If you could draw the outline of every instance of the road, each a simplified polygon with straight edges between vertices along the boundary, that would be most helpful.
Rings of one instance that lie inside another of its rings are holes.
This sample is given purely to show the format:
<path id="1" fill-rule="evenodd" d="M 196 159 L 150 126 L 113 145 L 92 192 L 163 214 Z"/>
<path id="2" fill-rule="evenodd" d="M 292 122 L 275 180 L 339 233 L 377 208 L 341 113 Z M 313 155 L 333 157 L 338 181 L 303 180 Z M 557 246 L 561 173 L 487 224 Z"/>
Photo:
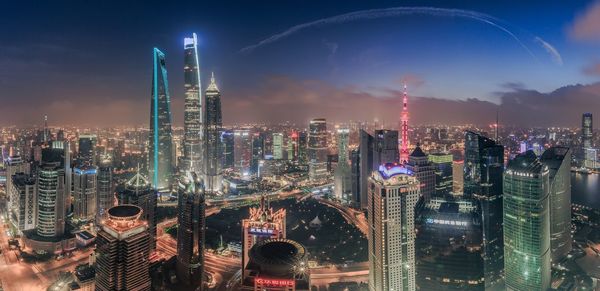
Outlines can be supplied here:
<path id="1" fill-rule="evenodd" d="M 339 203 L 334 201 L 315 196 L 315 199 L 321 203 L 330 207 L 337 209 L 341 215 L 345 218 L 348 223 L 354 224 L 366 237 L 368 234 L 368 223 L 365 216 L 363 212 L 350 208 Z"/>

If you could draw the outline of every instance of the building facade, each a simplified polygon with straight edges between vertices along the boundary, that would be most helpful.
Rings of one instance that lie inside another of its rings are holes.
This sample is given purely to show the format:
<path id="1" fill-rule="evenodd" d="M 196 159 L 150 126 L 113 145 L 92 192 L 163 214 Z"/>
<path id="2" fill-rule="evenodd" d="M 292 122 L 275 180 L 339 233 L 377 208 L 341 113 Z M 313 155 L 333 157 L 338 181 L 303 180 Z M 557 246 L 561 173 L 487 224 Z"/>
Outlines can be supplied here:
<path id="1" fill-rule="evenodd" d="M 73 215 L 75 219 L 86 221 L 94 219 L 96 215 L 97 207 L 97 176 L 98 172 L 97 167 L 87 164 L 89 165 L 78 166 L 73 169 L 73 190 L 74 202 Z"/>
<path id="2" fill-rule="evenodd" d="M 343 128 L 337 129 L 338 163 L 334 175 L 334 193 L 336 198 L 342 201 L 346 202 L 350 202 L 352 199 L 352 181 L 350 164 L 348 163 L 349 159 L 348 157 L 349 149 L 348 151 L 349 137 L 349 129 Z"/>
<path id="3" fill-rule="evenodd" d="M 214 74 L 212 74 L 210 83 L 206 90 L 205 95 L 206 106 L 205 109 L 206 122 L 205 141 L 206 145 L 205 150 L 206 154 L 205 163 L 205 191 L 212 193 L 216 193 L 222 191 L 222 160 L 223 152 L 221 140 L 222 124 L 221 99 L 221 95 L 215 81 Z"/>
<path id="4" fill-rule="evenodd" d="M 118 197 L 119 205 L 133 205 L 141 208 L 142 210 L 141 218 L 147 225 L 147 230 L 149 234 L 149 248 L 152 252 L 156 247 L 156 233 L 157 219 L 156 215 L 157 207 L 157 193 L 148 180 L 138 172 L 134 176 L 118 189 Z"/>
<path id="5" fill-rule="evenodd" d="M 408 157 L 408 161 L 405 165 L 409 170 L 413 172 L 415 177 L 419 182 L 421 186 L 420 192 L 425 201 L 429 201 L 433 197 L 435 193 L 435 170 L 434 166 L 430 163 L 428 157 L 422 150 L 418 145 Z"/>
<path id="6" fill-rule="evenodd" d="M 194 32 L 191 37 L 184 38 L 184 84 L 185 94 L 184 117 L 184 131 L 182 167 L 183 170 L 202 174 L 203 170 L 202 165 L 204 138 L 204 126 L 202 102 L 201 78 L 199 60 L 197 35 Z"/>
<path id="7" fill-rule="evenodd" d="M 429 154 L 428 158 L 434 168 L 435 176 L 435 197 L 443 198 L 451 194 L 453 190 L 453 156 L 450 154 L 439 153 Z"/>
<path id="8" fill-rule="evenodd" d="M 97 188 L 97 221 L 98 223 L 105 217 L 106 213 L 115 203 L 114 187 L 112 169 L 112 159 L 107 155 L 102 155 L 100 161 L 98 165 Z"/>
<path id="9" fill-rule="evenodd" d="M 308 139 L 308 153 L 309 175 L 310 181 L 317 181 L 327 179 L 327 131 L 326 120 L 322 118 L 318 118 L 310 121 Z"/>

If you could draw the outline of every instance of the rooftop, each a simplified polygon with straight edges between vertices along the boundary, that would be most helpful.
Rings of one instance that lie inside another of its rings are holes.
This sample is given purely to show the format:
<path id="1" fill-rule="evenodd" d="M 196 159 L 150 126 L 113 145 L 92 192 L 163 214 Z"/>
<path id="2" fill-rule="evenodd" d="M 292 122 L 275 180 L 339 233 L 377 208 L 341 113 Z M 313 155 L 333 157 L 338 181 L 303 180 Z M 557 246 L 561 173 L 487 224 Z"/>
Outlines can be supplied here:
<path id="1" fill-rule="evenodd" d="M 409 175 L 413 175 L 413 172 L 402 165 L 397 163 L 386 163 L 388 164 L 380 165 L 378 170 L 382 177 L 387 180 L 388 179 L 401 174 Z"/>

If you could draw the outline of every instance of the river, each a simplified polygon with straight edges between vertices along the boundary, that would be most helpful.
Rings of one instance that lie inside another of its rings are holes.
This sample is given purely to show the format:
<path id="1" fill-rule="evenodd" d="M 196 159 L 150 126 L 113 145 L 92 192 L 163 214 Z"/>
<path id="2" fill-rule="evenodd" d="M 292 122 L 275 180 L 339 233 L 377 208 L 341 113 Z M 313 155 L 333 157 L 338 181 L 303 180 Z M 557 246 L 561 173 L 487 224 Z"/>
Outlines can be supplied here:
<path id="1" fill-rule="evenodd" d="M 600 174 L 582 174 L 571 172 L 572 203 L 580 204 L 586 206 L 598 209 L 600 209 Z"/>

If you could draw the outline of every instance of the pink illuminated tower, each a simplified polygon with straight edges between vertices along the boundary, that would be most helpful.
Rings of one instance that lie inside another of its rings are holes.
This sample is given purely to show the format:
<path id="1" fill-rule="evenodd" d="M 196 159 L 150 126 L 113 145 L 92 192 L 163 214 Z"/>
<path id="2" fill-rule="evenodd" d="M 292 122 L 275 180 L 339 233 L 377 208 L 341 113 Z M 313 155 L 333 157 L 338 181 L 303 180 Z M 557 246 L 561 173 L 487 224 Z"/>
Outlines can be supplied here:
<path id="1" fill-rule="evenodd" d="M 408 147 L 409 143 L 408 134 L 408 126 L 409 114 L 407 106 L 407 87 L 404 83 L 403 103 L 403 107 L 401 115 L 401 129 L 400 127 L 401 134 L 401 138 L 402 142 L 400 150 L 400 163 L 404 163 L 408 161 L 409 152 Z"/>

